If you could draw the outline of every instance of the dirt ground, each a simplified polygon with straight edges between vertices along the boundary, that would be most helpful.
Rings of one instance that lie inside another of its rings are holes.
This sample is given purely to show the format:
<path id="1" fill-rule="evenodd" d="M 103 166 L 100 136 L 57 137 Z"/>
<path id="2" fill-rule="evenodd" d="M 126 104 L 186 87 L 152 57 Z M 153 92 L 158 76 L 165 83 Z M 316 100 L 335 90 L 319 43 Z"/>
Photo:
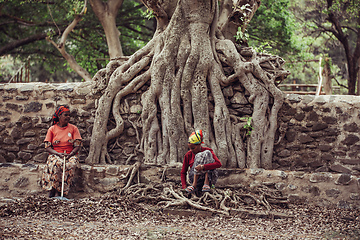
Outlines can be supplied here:
<path id="1" fill-rule="evenodd" d="M 285 207 L 276 207 L 275 211 L 290 217 L 285 218 L 245 218 L 238 215 L 228 216 L 214 214 L 207 216 L 196 214 L 189 216 L 181 216 L 164 213 L 162 209 L 151 203 L 134 203 L 121 196 L 112 195 L 99 198 L 86 198 L 68 201 L 38 197 L 27 197 L 17 201 L 9 203 L 0 207 L 0 239 L 145 239 L 360 239 L 360 210 L 329 208 L 322 208 L 310 206 L 289 205 Z"/>

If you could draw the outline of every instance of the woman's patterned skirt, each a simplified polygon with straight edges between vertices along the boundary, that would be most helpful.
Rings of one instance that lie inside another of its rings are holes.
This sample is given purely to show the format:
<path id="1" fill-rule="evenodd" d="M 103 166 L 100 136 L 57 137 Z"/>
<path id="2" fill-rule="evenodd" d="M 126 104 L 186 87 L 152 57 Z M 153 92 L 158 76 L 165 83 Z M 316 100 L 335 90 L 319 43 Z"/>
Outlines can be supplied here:
<path id="1" fill-rule="evenodd" d="M 59 192 L 61 192 L 62 184 L 62 180 L 64 160 L 60 157 L 56 155 L 50 155 L 47 160 L 47 163 L 44 170 L 42 177 L 42 185 L 45 190 L 50 190 L 54 188 Z M 65 166 L 64 189 L 64 195 L 67 195 L 69 191 L 75 171 L 79 163 L 77 156 L 71 156 L 66 162 Z"/>

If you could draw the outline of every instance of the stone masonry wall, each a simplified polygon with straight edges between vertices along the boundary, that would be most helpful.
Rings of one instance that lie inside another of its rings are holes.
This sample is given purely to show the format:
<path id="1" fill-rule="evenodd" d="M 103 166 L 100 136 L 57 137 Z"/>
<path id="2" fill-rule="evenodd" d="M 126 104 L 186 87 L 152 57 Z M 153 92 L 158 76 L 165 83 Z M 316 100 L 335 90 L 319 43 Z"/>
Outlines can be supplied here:
<path id="1" fill-rule="evenodd" d="M 84 162 L 88 152 L 91 135 L 96 109 L 95 105 L 99 96 L 93 95 L 91 83 L 72 83 L 60 84 L 28 83 L 22 84 L 19 83 L 15 84 L 0 84 L 0 162 L 29 163 L 44 163 L 49 155 L 44 149 L 43 141 L 47 133 L 47 129 L 51 126 L 52 116 L 58 105 L 65 104 L 70 105 L 71 115 L 70 123 L 74 124 L 78 127 L 84 142 L 83 146 L 79 153 L 80 162 Z M 111 149 L 110 154 L 115 164 L 124 164 L 128 158 L 133 149 L 136 144 L 136 120 L 140 118 L 141 106 L 135 103 L 140 102 L 135 95 L 129 95 L 126 99 L 122 106 L 122 114 L 125 114 L 124 118 L 125 122 L 125 134 L 119 137 L 118 141 L 121 142 L 121 146 L 114 140 L 110 142 Z M 131 157 L 131 161 L 136 161 L 139 156 Z"/>
<path id="2" fill-rule="evenodd" d="M 360 96 L 310 96 L 288 95 L 278 117 L 279 128 L 274 149 L 273 164 L 274 170 L 254 169 L 220 169 L 219 187 L 241 184 L 251 187 L 257 184 L 266 184 L 279 190 L 288 197 L 289 201 L 315 203 L 319 205 L 335 204 L 339 207 L 360 207 L 360 132 Z M 21 196 L 32 194 L 46 194 L 41 188 L 40 179 L 48 154 L 44 149 L 43 140 L 51 123 L 51 117 L 57 105 L 69 103 L 71 110 L 71 120 L 79 129 L 84 141 L 84 145 L 79 154 L 81 165 L 77 173 L 70 195 L 78 197 L 103 193 L 121 187 L 126 183 L 123 178 L 132 163 L 143 156 L 130 157 L 137 142 L 137 133 L 141 134 L 140 115 L 142 108 L 140 103 L 139 94 L 129 95 L 121 105 L 121 110 L 125 123 L 124 134 L 109 143 L 109 152 L 115 165 L 98 166 L 89 166 L 84 163 L 89 147 L 98 96 L 92 95 L 92 84 L 86 83 L 51 84 L 39 83 L 11 84 L 0 84 L 0 203 L 8 197 Z M 239 86 L 232 86 L 223 89 L 231 113 L 240 116 L 251 116 L 251 106 L 246 99 L 239 94 L 243 89 Z M 143 165 L 141 169 L 141 182 L 160 182 L 164 173 L 164 168 Z M 181 162 L 166 169 L 166 178 L 180 185 L 179 173 L 181 168 Z"/>
<path id="3" fill-rule="evenodd" d="M 359 131 L 360 121 L 360 97 L 354 96 L 310 96 L 288 95 L 279 113 L 279 129 L 274 150 L 273 169 L 288 170 L 349 173 L 356 175 L 360 175 L 360 135 Z M 80 162 L 84 162 L 89 146 L 98 96 L 92 95 L 92 86 L 90 82 L 80 83 L 48 84 L 44 83 L 0 84 L 0 162 L 27 163 L 45 163 L 48 153 L 44 151 L 43 140 L 48 129 L 51 125 L 51 118 L 54 111 L 59 104 L 69 104 L 71 109 L 71 120 L 79 129 L 84 141 L 84 145 L 79 154 Z M 109 143 L 109 152 L 115 164 L 128 164 L 135 161 L 143 156 L 129 157 L 137 143 L 137 131 L 141 131 L 139 120 L 142 108 L 140 102 L 140 94 L 127 96 L 121 107 L 125 123 L 125 131 L 119 138 Z M 241 97 L 242 86 L 231 86 L 223 89 L 224 94 L 231 113 L 240 116 L 251 116 L 251 107 L 246 98 Z"/>
<path id="4" fill-rule="evenodd" d="M 250 189 L 265 185 L 271 189 L 275 189 L 281 192 L 281 196 L 290 203 L 296 203 L 321 206 L 335 206 L 341 208 L 360 209 L 360 178 L 346 173 L 338 173 L 322 172 L 308 173 L 301 171 L 288 171 L 256 169 L 229 169 L 219 168 L 219 178 L 216 187 L 221 188 L 227 188 L 243 186 Z M 82 163 L 75 175 L 74 182 L 67 197 L 71 199 L 77 199 L 87 197 L 94 197 L 102 195 L 107 192 L 112 192 L 125 186 L 127 182 L 127 173 L 131 169 L 131 165 L 104 165 L 90 166 Z M 49 193 L 41 188 L 40 181 L 45 164 L 29 164 L 7 163 L 0 163 L 0 206 L 17 198 L 32 195 L 41 195 L 45 196 Z M 176 186 L 181 187 L 181 183 L 179 174 L 181 169 L 181 163 L 170 167 L 152 166 L 142 166 L 140 169 L 140 182 L 148 184 L 161 183 L 165 175 L 166 182 L 174 182 Z"/>
<path id="5" fill-rule="evenodd" d="M 275 147 L 275 151 L 273 161 L 274 169 L 293 170 L 300 170 L 322 172 L 335 172 L 359 175 L 360 171 L 360 134 L 359 130 L 360 122 L 360 97 L 356 96 L 335 96 L 331 95 L 323 96 L 310 96 L 290 95 L 287 98 L 279 114 L 279 133 L 281 141 Z"/>

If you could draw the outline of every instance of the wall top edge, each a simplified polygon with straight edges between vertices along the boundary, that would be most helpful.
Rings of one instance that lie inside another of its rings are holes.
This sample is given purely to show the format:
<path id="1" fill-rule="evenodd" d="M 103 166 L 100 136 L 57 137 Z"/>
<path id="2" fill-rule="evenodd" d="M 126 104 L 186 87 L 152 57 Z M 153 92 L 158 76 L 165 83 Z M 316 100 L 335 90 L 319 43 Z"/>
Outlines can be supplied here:
<path id="1" fill-rule="evenodd" d="M 45 83 L 41 82 L 19 83 L 0 83 L 0 90 L 11 90 L 16 89 L 21 92 L 36 91 L 42 90 L 46 91 L 57 90 L 67 90 L 76 88 L 78 89 L 85 88 L 89 88 L 95 82 L 90 81 L 88 82 L 82 82 L 60 83 Z M 300 103 L 308 104 L 315 103 L 319 104 L 324 103 L 340 102 L 350 104 L 350 105 L 360 103 L 360 96 L 348 95 L 322 95 L 318 96 L 312 95 L 285 94 L 284 94 L 285 99 L 293 103 Z"/>

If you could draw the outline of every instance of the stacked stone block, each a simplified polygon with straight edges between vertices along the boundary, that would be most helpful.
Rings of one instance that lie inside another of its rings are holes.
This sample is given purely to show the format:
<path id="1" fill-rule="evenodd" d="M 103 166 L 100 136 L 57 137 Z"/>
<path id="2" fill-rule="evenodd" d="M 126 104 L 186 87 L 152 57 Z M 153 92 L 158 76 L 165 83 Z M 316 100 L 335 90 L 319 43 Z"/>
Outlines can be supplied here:
<path id="1" fill-rule="evenodd" d="M 358 175 L 360 168 L 360 141 L 359 129 L 360 123 L 360 98 L 356 96 L 311 96 L 289 95 L 286 100 L 279 114 L 279 125 L 283 126 L 286 130 L 278 134 L 282 140 L 275 147 L 274 158 L 273 162 L 276 169 L 301 170 L 324 172 L 328 171 L 341 173 L 354 174 Z"/>

